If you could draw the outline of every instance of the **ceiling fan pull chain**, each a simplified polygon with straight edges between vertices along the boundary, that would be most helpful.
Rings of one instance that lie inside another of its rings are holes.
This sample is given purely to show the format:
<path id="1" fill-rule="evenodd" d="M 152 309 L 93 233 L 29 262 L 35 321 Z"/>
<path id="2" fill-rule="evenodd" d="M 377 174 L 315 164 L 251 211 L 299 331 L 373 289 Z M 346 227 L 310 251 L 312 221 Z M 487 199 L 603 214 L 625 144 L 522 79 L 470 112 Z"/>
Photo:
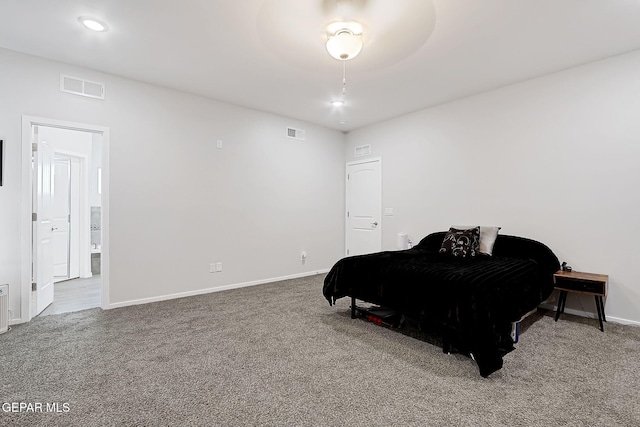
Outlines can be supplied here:
<path id="1" fill-rule="evenodd" d="M 346 93 L 346 61 L 343 60 L 343 77 L 342 84 L 343 82 L 342 94 L 345 95 Z"/>

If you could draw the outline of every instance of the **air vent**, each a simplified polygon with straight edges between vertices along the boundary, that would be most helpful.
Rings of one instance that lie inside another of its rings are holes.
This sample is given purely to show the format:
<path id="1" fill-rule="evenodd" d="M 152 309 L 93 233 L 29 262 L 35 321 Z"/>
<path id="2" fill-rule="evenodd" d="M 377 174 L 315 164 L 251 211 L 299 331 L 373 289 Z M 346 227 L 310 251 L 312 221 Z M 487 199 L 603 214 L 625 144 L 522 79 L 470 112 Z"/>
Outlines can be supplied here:
<path id="1" fill-rule="evenodd" d="M 61 75 L 60 82 L 60 90 L 63 92 L 92 98 L 101 99 L 105 99 L 105 87 L 104 83 L 90 81 L 79 78 L 66 75 Z"/>
<path id="2" fill-rule="evenodd" d="M 305 138 L 305 132 L 304 130 L 288 127 L 287 130 L 287 136 L 298 140 L 304 140 Z"/>
<path id="3" fill-rule="evenodd" d="M 355 147 L 355 157 L 359 157 L 369 155 L 371 154 L 371 146 L 372 145 L 369 144 Z"/>

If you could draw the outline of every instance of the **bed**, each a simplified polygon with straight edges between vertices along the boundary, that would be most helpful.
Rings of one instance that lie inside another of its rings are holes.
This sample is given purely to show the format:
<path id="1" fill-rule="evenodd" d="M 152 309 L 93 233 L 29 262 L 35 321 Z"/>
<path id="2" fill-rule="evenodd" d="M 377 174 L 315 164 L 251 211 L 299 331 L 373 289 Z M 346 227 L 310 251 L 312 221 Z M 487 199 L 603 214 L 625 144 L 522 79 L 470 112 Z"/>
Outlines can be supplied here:
<path id="1" fill-rule="evenodd" d="M 516 236 L 496 235 L 491 253 L 456 256 L 443 250 L 444 243 L 453 229 L 427 235 L 417 246 L 407 250 L 391 251 L 343 258 L 334 265 L 324 280 L 323 294 L 332 306 L 338 298 L 348 297 L 352 298 L 351 311 L 354 318 L 356 299 L 393 309 L 424 324 L 437 324 L 442 334 L 443 349 L 448 353 L 453 348 L 470 355 L 476 362 L 481 376 L 485 377 L 502 368 L 504 355 L 513 350 L 512 325 L 548 298 L 553 289 L 553 273 L 559 269 L 558 259 L 546 245 L 537 241 Z"/>

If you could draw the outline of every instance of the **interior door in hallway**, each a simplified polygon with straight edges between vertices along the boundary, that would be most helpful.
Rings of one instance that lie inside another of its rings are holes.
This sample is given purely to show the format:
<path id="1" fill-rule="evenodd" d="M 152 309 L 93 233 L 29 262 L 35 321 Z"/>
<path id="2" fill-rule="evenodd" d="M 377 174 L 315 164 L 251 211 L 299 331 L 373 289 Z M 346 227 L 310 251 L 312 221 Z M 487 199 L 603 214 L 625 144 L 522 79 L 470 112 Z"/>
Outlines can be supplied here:
<path id="1" fill-rule="evenodd" d="M 33 208 L 34 215 L 32 224 L 33 228 L 32 234 L 33 242 L 32 280 L 35 284 L 35 310 L 34 315 L 41 313 L 47 306 L 53 302 L 54 292 L 53 233 L 54 229 L 53 222 L 54 169 L 54 151 L 46 142 L 38 141 L 38 127 L 33 125 L 33 171 L 34 175 Z"/>
<path id="2" fill-rule="evenodd" d="M 54 191 L 53 214 L 53 233 L 54 281 L 64 280 L 70 278 L 70 194 L 71 196 L 70 186 L 71 164 L 69 159 L 64 159 L 56 158 L 54 161 Z"/>
<path id="3" fill-rule="evenodd" d="M 54 282 L 80 277 L 80 196 L 79 172 L 81 167 L 79 158 L 61 155 L 55 152 L 54 171 L 53 239 L 54 273 Z"/>
<path id="4" fill-rule="evenodd" d="M 381 158 L 348 163 L 346 170 L 347 179 L 346 184 L 346 255 L 351 256 L 377 252 L 381 251 L 381 188 L 382 184 L 381 177 Z"/>

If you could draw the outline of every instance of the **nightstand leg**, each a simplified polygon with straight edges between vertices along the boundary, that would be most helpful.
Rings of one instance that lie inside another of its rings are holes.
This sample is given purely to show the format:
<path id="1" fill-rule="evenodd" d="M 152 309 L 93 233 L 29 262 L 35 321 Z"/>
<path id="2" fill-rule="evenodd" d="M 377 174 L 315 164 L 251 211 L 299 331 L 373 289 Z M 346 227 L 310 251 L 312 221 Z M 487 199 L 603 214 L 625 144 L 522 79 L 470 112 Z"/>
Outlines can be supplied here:
<path id="1" fill-rule="evenodd" d="M 599 296 L 597 297 L 601 308 L 602 317 L 604 322 L 608 321 L 606 319 L 606 318 L 602 296 Z"/>
<path id="2" fill-rule="evenodd" d="M 558 319 L 560 315 L 560 314 L 564 312 L 565 305 L 568 292 L 563 290 L 560 293 L 555 319 L 556 323 Z"/>
<path id="3" fill-rule="evenodd" d="M 603 333 L 604 332 L 603 323 L 604 312 L 604 308 L 602 304 L 602 301 L 600 296 L 595 296 L 595 300 L 598 316 L 600 329 Z"/>

